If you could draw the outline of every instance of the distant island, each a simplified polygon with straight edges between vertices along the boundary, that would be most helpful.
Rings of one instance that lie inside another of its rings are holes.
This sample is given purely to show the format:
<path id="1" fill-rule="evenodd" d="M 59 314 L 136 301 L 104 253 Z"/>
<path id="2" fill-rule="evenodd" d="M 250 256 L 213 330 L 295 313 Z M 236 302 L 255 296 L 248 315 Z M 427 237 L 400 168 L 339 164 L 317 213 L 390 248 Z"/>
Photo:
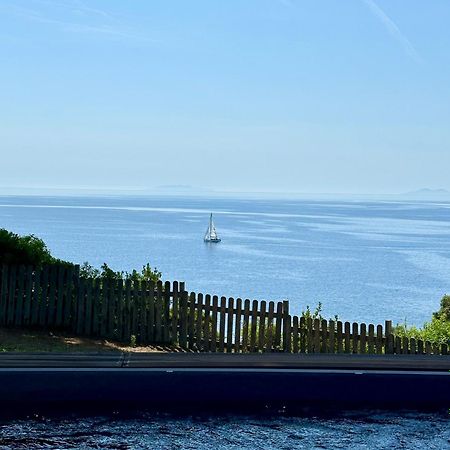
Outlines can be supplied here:
<path id="1" fill-rule="evenodd" d="M 450 191 L 443 189 L 436 189 L 424 188 L 417 190 L 408 192 L 403 194 L 404 197 L 420 199 L 450 199 Z"/>

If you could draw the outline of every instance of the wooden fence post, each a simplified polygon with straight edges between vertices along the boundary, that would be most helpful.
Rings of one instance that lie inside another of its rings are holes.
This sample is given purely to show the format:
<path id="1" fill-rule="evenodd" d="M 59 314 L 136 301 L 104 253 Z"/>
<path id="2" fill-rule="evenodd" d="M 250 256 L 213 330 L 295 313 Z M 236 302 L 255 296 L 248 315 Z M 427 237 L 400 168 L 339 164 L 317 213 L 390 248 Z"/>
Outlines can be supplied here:
<path id="1" fill-rule="evenodd" d="M 289 314 L 289 303 L 287 300 L 283 301 L 283 348 L 284 352 L 291 352 L 291 318 Z"/>

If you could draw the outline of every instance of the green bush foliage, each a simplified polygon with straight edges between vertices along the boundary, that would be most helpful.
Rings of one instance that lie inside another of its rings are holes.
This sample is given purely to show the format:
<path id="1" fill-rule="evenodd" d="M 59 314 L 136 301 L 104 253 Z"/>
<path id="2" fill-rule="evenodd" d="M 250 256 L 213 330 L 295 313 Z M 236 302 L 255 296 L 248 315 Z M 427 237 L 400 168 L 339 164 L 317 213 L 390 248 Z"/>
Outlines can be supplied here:
<path id="1" fill-rule="evenodd" d="M 434 313 L 430 322 L 426 322 L 420 329 L 414 326 L 409 327 L 406 323 L 397 325 L 393 330 L 393 333 L 398 336 L 418 339 L 437 344 L 450 344 L 450 295 L 444 295 L 440 303 L 440 309 Z"/>
<path id="2" fill-rule="evenodd" d="M 29 235 L 21 236 L 5 229 L 0 229 L 0 264 L 18 264 L 38 266 L 42 266 L 43 264 L 60 263 L 69 264 L 64 261 L 59 260 L 53 257 L 43 240 L 33 235 Z"/>
<path id="3" fill-rule="evenodd" d="M 95 268 L 87 262 L 84 262 L 80 268 L 80 276 L 87 278 L 101 279 L 118 280 L 145 281 L 149 282 L 151 281 L 156 282 L 161 279 L 161 273 L 156 268 L 152 269 L 148 263 L 142 267 L 140 272 L 134 270 L 130 273 L 122 271 L 115 271 L 109 267 L 105 262 L 100 269 Z"/>

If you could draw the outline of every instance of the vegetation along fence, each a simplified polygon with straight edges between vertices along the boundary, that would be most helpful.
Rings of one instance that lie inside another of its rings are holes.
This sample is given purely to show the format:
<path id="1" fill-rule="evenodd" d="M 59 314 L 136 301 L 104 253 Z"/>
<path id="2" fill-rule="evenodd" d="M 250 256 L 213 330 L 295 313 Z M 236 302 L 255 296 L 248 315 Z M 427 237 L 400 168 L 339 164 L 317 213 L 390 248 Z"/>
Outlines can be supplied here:
<path id="1" fill-rule="evenodd" d="M 2 265 L 0 277 L 0 326 L 21 327 L 67 331 L 81 336 L 111 339 L 128 344 L 146 345 L 151 344 L 174 345 L 186 350 L 197 351 L 238 353 L 250 352 L 339 353 L 378 354 L 448 354 L 447 344 L 435 345 L 428 342 L 394 336 L 390 320 L 384 326 L 315 319 L 290 315 L 288 301 L 276 302 L 254 301 L 221 297 L 187 292 L 183 283 L 126 281 L 113 279 L 93 279 L 80 277 L 78 266 L 54 265 L 36 269 L 32 267 Z"/>

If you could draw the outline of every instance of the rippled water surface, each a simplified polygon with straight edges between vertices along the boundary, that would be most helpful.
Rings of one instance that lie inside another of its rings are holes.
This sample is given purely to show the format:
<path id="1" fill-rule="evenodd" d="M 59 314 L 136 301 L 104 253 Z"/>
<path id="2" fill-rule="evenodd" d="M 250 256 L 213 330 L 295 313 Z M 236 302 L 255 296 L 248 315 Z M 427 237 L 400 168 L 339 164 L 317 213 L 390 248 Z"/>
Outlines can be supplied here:
<path id="1" fill-rule="evenodd" d="M 450 447 L 450 428 L 448 418 L 445 414 L 403 413 L 361 412 L 353 414 L 349 413 L 334 417 L 322 418 L 318 417 L 250 416 L 179 417 L 144 414 L 131 418 L 109 417 L 49 419 L 20 420 L 0 423 L 0 449 L 64 449 L 68 448 L 91 449 L 107 448 L 112 449 L 249 449 L 282 449 L 303 448 L 326 449 L 444 449 Z"/>
<path id="2" fill-rule="evenodd" d="M 105 197 L 101 198 L 47 197 L 0 197 L 0 226 L 22 233 L 33 233 L 43 238 L 56 256 L 76 262 L 88 261 L 98 266 L 106 261 L 116 270 L 131 270 L 149 262 L 160 269 L 166 279 L 185 281 L 188 289 L 199 292 L 263 300 L 290 299 L 292 313 L 299 313 L 307 305 L 314 306 L 320 301 L 328 318 L 337 314 L 344 320 L 383 323 L 386 319 L 420 325 L 438 308 L 441 296 L 450 290 L 450 203 L 395 202 L 262 200 L 165 197 Z M 220 244 L 203 244 L 203 236 L 207 226 L 210 211 L 214 211 L 217 228 L 222 239 Z"/>

